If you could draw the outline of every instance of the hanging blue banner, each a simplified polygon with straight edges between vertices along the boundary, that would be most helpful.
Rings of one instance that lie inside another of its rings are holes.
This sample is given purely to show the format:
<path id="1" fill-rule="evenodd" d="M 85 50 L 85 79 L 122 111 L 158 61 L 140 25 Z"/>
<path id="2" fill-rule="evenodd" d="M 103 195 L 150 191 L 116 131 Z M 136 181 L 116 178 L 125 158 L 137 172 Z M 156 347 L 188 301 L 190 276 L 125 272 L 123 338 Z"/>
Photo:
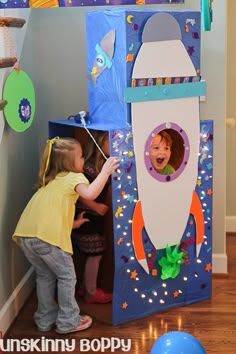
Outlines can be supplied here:
<path id="1" fill-rule="evenodd" d="M 184 0 L 0 0 L 0 9 L 15 8 L 40 8 L 73 7 L 96 6 L 119 6 L 139 5 L 162 4 L 180 4 L 184 3 Z"/>

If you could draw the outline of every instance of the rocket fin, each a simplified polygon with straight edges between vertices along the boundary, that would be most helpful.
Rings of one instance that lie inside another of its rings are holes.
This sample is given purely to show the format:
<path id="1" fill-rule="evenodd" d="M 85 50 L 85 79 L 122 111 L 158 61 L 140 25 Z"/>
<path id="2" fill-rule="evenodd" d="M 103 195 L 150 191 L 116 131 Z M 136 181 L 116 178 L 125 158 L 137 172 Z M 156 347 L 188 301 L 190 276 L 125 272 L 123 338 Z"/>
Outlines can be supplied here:
<path id="1" fill-rule="evenodd" d="M 204 218 L 202 210 L 202 206 L 197 194 L 196 191 L 193 191 L 192 200 L 190 211 L 190 214 L 192 214 L 194 218 L 195 222 L 196 230 L 196 255 L 198 256 L 200 252 L 201 244 L 203 243 L 204 237 Z"/>
<path id="2" fill-rule="evenodd" d="M 144 226 L 144 222 L 143 218 L 142 213 L 141 201 L 138 201 L 135 206 L 133 217 L 132 228 L 132 239 L 134 250 L 135 256 L 139 263 L 145 271 L 145 272 L 149 274 L 149 270 L 147 262 L 143 244 L 142 235 L 142 231 Z"/>

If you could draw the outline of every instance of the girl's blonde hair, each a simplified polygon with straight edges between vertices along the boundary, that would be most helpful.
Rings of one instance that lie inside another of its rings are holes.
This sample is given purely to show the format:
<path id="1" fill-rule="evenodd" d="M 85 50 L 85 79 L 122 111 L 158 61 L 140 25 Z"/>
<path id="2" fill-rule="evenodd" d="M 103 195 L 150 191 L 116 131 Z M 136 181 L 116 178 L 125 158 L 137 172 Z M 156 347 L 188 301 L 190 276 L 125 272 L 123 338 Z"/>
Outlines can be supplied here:
<path id="1" fill-rule="evenodd" d="M 56 137 L 47 141 L 46 145 L 42 154 L 40 162 L 39 177 L 36 187 L 39 188 L 46 185 L 55 178 L 58 173 L 63 172 L 77 172 L 75 167 L 76 147 L 81 146 L 77 140 L 73 138 L 62 138 Z"/>
<path id="2" fill-rule="evenodd" d="M 86 144 L 86 145 L 84 149 L 86 162 L 88 161 L 93 164 L 96 174 L 99 174 L 105 161 L 104 157 L 92 139 Z M 106 131 L 93 131 L 93 136 L 100 148 L 102 148 L 103 144 L 106 139 L 108 139 L 108 132 Z"/>

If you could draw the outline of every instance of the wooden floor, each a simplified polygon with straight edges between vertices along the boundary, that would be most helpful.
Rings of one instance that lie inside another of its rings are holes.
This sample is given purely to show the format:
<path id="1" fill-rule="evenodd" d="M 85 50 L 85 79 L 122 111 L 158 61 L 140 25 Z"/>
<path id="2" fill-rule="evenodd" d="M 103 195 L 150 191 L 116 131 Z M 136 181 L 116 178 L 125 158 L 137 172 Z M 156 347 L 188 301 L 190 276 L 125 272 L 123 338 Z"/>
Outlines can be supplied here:
<path id="1" fill-rule="evenodd" d="M 228 268 L 229 272 L 228 276 L 213 276 L 213 285 L 212 298 L 209 300 L 155 314 L 145 318 L 132 321 L 121 325 L 113 326 L 109 325 L 106 321 L 101 322 L 98 318 L 94 320 L 93 326 L 88 330 L 64 337 L 63 338 L 74 339 L 76 343 L 75 349 L 72 353 L 81 353 L 80 348 L 81 339 L 86 338 L 91 339 L 105 337 L 117 337 L 126 339 L 131 339 L 132 345 L 130 353 L 142 354 L 149 353 L 152 346 L 157 338 L 164 333 L 177 330 L 190 333 L 201 342 L 208 354 L 214 353 L 223 354 L 236 354 L 236 234 L 227 234 L 227 251 L 229 266 Z M 46 334 L 43 334 L 37 331 L 32 318 L 37 304 L 34 293 L 21 312 L 14 324 L 8 332 L 6 338 L 40 338 L 44 335 L 47 338 L 62 338 L 53 331 Z M 109 318 L 110 305 L 95 305 L 100 307 L 98 311 L 103 311 L 104 318 Z M 114 353 L 125 353 L 121 350 L 115 350 Z M 105 353 L 112 353 L 109 349 Z M 83 304 L 80 305 L 84 311 Z M 94 352 L 91 350 L 86 353 Z"/>

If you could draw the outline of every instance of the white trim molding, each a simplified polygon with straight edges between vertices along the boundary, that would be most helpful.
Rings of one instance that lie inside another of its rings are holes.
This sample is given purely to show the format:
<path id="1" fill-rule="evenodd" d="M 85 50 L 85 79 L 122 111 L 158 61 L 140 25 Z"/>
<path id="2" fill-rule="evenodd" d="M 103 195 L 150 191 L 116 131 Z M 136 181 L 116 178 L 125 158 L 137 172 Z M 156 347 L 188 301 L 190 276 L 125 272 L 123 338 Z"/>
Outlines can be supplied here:
<path id="1" fill-rule="evenodd" d="M 236 216 L 226 216 L 225 220 L 226 228 L 226 232 L 236 232 Z"/>
<path id="2" fill-rule="evenodd" d="M 212 273 L 217 274 L 228 274 L 228 259 L 226 254 L 213 254 L 212 257 Z"/>
<path id="3" fill-rule="evenodd" d="M 33 290 L 35 286 L 35 274 L 32 266 L 28 271 L 14 290 L 0 311 L 0 320 L 2 335 L 4 335 L 15 319 L 19 313 L 19 312 L 29 297 Z"/>

